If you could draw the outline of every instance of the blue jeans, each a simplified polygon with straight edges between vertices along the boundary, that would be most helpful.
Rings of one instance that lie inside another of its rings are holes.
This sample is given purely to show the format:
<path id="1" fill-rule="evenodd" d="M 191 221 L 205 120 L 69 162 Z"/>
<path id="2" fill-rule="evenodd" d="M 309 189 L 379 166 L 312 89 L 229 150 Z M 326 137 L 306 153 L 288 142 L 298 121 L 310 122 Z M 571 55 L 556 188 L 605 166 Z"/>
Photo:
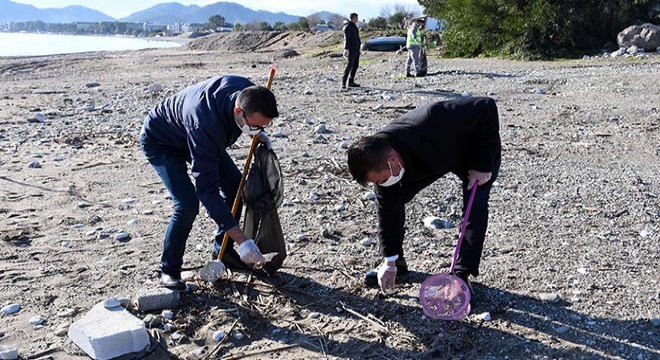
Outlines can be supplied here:
<path id="1" fill-rule="evenodd" d="M 158 175 L 171 196 L 174 206 L 173 213 L 166 231 L 161 259 L 161 268 L 162 272 L 176 278 L 180 277 L 186 243 L 194 221 L 199 211 L 199 201 L 193 184 L 187 172 L 187 163 L 191 161 L 187 151 L 176 148 L 154 141 L 142 135 L 140 140 L 142 151 Z M 220 185 L 221 195 L 231 209 L 242 175 L 228 154 L 224 153 L 225 155 L 221 156 L 219 166 L 221 176 Z M 219 229 L 216 232 L 216 242 L 221 242 L 225 232 Z M 240 219 L 240 210 L 236 217 Z M 233 246 L 231 241 L 227 246 Z"/>

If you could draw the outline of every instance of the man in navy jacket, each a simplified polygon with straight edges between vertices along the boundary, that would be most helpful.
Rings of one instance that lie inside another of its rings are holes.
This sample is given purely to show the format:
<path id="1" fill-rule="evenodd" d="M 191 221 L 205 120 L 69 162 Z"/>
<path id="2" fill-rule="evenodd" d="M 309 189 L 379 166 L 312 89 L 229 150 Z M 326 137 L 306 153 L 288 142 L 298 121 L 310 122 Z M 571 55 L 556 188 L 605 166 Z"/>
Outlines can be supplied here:
<path id="1" fill-rule="evenodd" d="M 254 264 L 265 260 L 253 240 L 248 238 L 239 227 L 237 220 L 240 215 L 232 216 L 230 208 L 235 198 L 241 178 L 241 172 L 225 150 L 233 144 L 242 133 L 259 136 L 262 141 L 269 141 L 262 129 L 271 123 L 272 119 L 279 116 L 275 97 L 269 89 L 255 85 L 247 79 L 239 76 L 217 76 L 191 86 L 162 101 L 149 112 L 144 122 L 141 137 L 141 146 L 145 155 L 163 182 L 173 200 L 174 210 L 166 231 L 161 262 L 161 285 L 181 290 L 186 288 L 180 276 L 186 242 L 199 209 L 200 200 L 218 227 L 216 238 L 216 250 L 226 231 L 239 245 L 238 255 L 230 242 L 223 262 L 230 256 L 237 258 L 248 264 Z M 190 163 L 192 176 L 195 180 L 194 186 L 188 174 L 187 163 Z"/>
<path id="2" fill-rule="evenodd" d="M 462 181 L 464 211 L 469 197 L 469 191 L 476 181 L 478 186 L 463 242 L 454 272 L 469 284 L 468 275 L 477 276 L 488 219 L 488 201 L 491 187 L 499 172 L 501 151 L 498 114 L 495 101 L 489 98 L 471 98 L 459 100 L 439 102 L 421 106 L 396 119 L 376 134 L 360 138 L 348 148 L 348 166 L 353 177 L 359 184 L 374 183 L 377 203 L 380 253 L 385 259 L 379 268 L 369 271 L 365 277 L 365 282 L 369 287 L 379 285 L 386 293 L 393 289 L 397 273 L 402 274 L 408 271 L 403 252 L 405 204 L 411 201 L 418 192 L 449 172 L 456 174 Z"/>
<path id="3" fill-rule="evenodd" d="M 344 35 L 344 52 L 343 56 L 348 60 L 342 78 L 342 88 L 351 87 L 357 87 L 361 86 L 354 81 L 359 64 L 361 39 L 360 40 L 359 30 L 356 25 L 358 18 L 358 13 L 350 13 L 350 21 L 345 22 L 343 29 Z"/>

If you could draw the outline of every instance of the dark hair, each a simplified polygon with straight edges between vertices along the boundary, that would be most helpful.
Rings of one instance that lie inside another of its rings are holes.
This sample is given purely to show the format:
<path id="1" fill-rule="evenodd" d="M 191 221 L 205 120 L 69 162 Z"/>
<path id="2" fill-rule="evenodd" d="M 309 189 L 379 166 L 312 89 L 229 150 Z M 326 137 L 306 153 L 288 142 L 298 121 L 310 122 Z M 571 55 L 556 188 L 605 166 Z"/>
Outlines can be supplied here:
<path id="1" fill-rule="evenodd" d="M 358 14 L 356 13 L 351 13 L 349 17 L 349 19 L 354 17 L 358 17 Z"/>
<path id="2" fill-rule="evenodd" d="M 274 95 L 268 88 L 261 86 L 251 86 L 242 90 L 236 101 L 239 106 L 242 107 L 247 115 L 251 115 L 254 113 L 259 113 L 268 118 L 274 118 L 279 117 L 276 100 Z"/>
<path id="3" fill-rule="evenodd" d="M 392 147 L 382 136 L 374 135 L 363 137 L 357 140 L 350 145 L 348 151 L 348 167 L 353 179 L 363 186 L 367 184 L 368 180 L 368 173 L 372 171 L 380 171 L 386 168 L 387 160 L 387 156 Z"/>

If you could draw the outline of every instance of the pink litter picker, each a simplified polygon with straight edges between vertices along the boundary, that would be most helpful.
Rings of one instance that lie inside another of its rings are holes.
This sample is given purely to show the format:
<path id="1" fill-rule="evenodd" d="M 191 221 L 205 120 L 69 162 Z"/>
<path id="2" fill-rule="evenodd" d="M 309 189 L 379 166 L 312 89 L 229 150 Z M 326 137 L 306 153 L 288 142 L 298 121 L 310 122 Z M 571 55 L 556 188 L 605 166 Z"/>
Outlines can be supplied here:
<path id="1" fill-rule="evenodd" d="M 460 321 L 464 320 L 471 311 L 470 302 L 471 295 L 469 285 L 463 280 L 454 274 L 454 268 L 457 261 L 469 216 L 476 192 L 478 182 L 475 181 L 470 196 L 462 223 L 458 241 L 453 257 L 449 273 L 441 273 L 435 274 L 429 277 L 421 284 L 420 291 L 420 300 L 425 315 L 435 319 Z"/>

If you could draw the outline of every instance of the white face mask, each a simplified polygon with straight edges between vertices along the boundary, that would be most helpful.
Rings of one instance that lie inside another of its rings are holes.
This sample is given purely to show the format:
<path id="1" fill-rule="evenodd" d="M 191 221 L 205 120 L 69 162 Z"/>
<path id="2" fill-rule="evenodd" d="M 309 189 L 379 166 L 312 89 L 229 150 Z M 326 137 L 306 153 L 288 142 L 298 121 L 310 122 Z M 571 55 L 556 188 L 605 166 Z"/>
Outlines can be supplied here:
<path id="1" fill-rule="evenodd" d="M 244 134 L 249 135 L 251 136 L 256 135 L 262 131 L 263 130 L 259 128 L 255 129 L 251 128 L 243 119 L 243 124 L 241 125 L 238 119 L 234 118 L 237 125 L 241 130 Z"/>
<path id="2" fill-rule="evenodd" d="M 394 177 L 393 172 L 390 164 L 388 161 L 388 168 L 389 166 L 391 176 L 384 182 L 380 184 L 379 185 L 379 186 L 384 187 L 388 187 L 393 185 L 399 182 L 403 176 L 405 171 L 404 167 L 399 163 L 400 167 L 400 171 L 398 175 Z"/>

